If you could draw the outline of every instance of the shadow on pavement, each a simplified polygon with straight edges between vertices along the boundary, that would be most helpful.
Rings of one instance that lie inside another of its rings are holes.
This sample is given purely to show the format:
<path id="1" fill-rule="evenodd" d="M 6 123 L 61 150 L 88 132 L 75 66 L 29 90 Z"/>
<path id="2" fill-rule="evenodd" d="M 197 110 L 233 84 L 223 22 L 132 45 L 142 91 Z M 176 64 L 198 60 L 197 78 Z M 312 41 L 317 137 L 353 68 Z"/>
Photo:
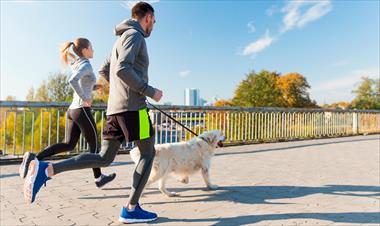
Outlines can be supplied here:
<path id="1" fill-rule="evenodd" d="M 164 223 L 168 222 L 172 223 L 179 222 L 183 222 L 194 223 L 199 222 L 200 224 L 208 222 L 214 222 L 216 223 L 211 225 L 238 225 L 258 223 L 262 221 L 274 221 L 278 220 L 299 219 L 312 219 L 321 220 L 332 221 L 336 223 L 344 223 L 369 224 L 378 225 L 380 222 L 380 212 L 349 212 L 345 213 L 303 213 L 275 214 L 253 215 L 230 217 L 222 218 L 224 217 L 216 218 L 194 219 L 183 219 L 161 218 L 151 224 L 158 223 Z"/>
<path id="2" fill-rule="evenodd" d="M 247 204 L 286 204 L 288 203 L 276 202 L 271 202 L 271 200 L 297 198 L 315 194 L 336 195 L 362 197 L 373 197 L 380 196 L 380 186 L 343 185 L 328 185 L 320 187 L 287 186 L 221 186 L 218 190 L 212 191 L 208 194 L 192 195 L 187 196 L 185 195 L 178 196 L 184 200 L 177 201 L 153 202 L 145 204 L 161 204 L 179 202 L 179 203 L 188 202 L 199 202 L 222 201 L 229 201 Z M 170 190 L 172 191 L 180 193 L 189 189 L 190 188 L 176 188 Z M 205 190 L 205 188 L 192 188 L 199 190 Z M 193 198 L 190 200 L 185 200 L 188 198 Z M 193 200 L 194 197 L 199 199 Z"/>
<path id="3" fill-rule="evenodd" d="M 275 151 L 281 151 L 285 150 L 302 148 L 316 146 L 321 146 L 333 144 L 346 143 L 358 142 L 362 141 L 366 141 L 379 140 L 378 136 L 377 138 L 358 139 L 358 138 L 350 140 L 334 141 L 309 144 L 297 145 L 293 145 L 285 147 L 272 148 L 256 150 L 248 151 L 237 151 L 235 152 L 233 151 L 221 153 L 216 153 L 215 156 L 231 155 L 238 154 L 242 154 L 257 153 Z M 289 142 L 289 144 L 297 144 L 297 142 Z"/>

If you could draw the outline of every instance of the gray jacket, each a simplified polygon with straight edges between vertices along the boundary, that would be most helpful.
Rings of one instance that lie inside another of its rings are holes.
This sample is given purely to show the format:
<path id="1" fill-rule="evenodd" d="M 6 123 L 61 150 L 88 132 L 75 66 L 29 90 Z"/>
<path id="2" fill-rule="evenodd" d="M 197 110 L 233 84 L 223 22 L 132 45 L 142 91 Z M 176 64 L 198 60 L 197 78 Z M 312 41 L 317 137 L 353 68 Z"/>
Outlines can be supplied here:
<path id="1" fill-rule="evenodd" d="M 110 87 L 107 110 L 107 115 L 110 115 L 127 111 L 136 111 L 146 107 L 146 96 L 153 98 L 155 92 L 154 88 L 148 85 L 148 73 L 149 59 L 145 39 L 147 35 L 137 21 L 131 20 L 126 20 L 115 27 L 115 34 L 120 37 L 117 39 L 113 47 L 111 55 L 100 68 L 99 73 L 102 76 L 109 82 Z"/>
<path id="2" fill-rule="evenodd" d="M 88 59 L 84 58 L 80 58 L 71 65 L 72 73 L 71 77 L 69 78 L 69 82 L 75 92 L 74 93 L 73 101 L 69 107 L 69 109 L 73 109 L 82 108 L 84 100 L 92 100 L 92 94 L 93 88 L 96 82 L 96 77 L 94 73 L 91 65 Z"/>

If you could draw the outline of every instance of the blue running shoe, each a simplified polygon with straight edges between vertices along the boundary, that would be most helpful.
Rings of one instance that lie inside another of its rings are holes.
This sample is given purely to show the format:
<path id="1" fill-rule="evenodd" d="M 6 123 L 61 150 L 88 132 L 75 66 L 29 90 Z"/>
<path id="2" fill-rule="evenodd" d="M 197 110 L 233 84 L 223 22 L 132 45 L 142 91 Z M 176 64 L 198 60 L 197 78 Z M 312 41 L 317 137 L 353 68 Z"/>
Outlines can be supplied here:
<path id="1" fill-rule="evenodd" d="M 151 218 L 157 219 L 157 217 L 158 217 L 156 213 L 150 212 L 142 209 L 140 205 L 139 206 L 138 202 L 135 208 L 137 208 L 141 211 L 146 215 Z"/>
<path id="2" fill-rule="evenodd" d="M 23 160 L 19 168 L 19 174 L 21 178 L 25 178 L 27 174 L 30 162 L 35 159 L 36 155 L 30 152 L 26 152 L 23 157 Z"/>
<path id="3" fill-rule="evenodd" d="M 30 163 L 30 169 L 28 170 L 28 174 L 25 180 L 24 187 L 24 197 L 26 202 L 29 203 L 33 203 L 35 200 L 37 194 L 40 189 L 46 182 L 46 181 L 50 179 L 48 178 L 45 172 L 47 167 L 48 167 L 48 163 L 43 161 L 39 161 L 36 159 Z"/>
<path id="4" fill-rule="evenodd" d="M 133 211 L 128 211 L 126 207 L 123 207 L 122 210 L 121 214 L 119 218 L 119 222 L 124 223 L 138 223 L 149 222 L 157 219 L 157 214 L 143 210 L 139 205 L 138 203 Z"/>

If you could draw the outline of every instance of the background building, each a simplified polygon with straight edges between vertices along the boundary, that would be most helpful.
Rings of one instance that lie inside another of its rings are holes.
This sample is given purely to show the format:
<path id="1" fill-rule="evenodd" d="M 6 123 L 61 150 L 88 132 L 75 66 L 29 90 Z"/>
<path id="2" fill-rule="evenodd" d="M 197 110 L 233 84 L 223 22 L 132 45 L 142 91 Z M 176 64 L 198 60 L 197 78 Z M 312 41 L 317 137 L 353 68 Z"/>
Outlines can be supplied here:
<path id="1" fill-rule="evenodd" d="M 190 88 L 186 88 L 184 94 L 184 105 L 189 106 L 200 106 L 200 95 L 199 89 Z"/>

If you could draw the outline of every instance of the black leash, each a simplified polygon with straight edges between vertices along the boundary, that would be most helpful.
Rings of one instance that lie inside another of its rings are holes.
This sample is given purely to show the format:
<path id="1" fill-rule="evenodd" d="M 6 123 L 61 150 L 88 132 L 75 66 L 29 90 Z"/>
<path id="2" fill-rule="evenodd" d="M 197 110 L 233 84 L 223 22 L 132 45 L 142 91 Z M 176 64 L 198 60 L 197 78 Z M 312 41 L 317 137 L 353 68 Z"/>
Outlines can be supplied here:
<path id="1" fill-rule="evenodd" d="M 149 102 L 150 101 L 146 101 L 147 103 L 160 112 L 178 124 L 188 131 L 194 135 L 198 137 L 199 136 L 199 135 L 184 125 L 180 122 L 175 119 L 168 114 L 157 107 Z M 199 137 L 200 138 L 208 143 L 203 137 Z"/>

